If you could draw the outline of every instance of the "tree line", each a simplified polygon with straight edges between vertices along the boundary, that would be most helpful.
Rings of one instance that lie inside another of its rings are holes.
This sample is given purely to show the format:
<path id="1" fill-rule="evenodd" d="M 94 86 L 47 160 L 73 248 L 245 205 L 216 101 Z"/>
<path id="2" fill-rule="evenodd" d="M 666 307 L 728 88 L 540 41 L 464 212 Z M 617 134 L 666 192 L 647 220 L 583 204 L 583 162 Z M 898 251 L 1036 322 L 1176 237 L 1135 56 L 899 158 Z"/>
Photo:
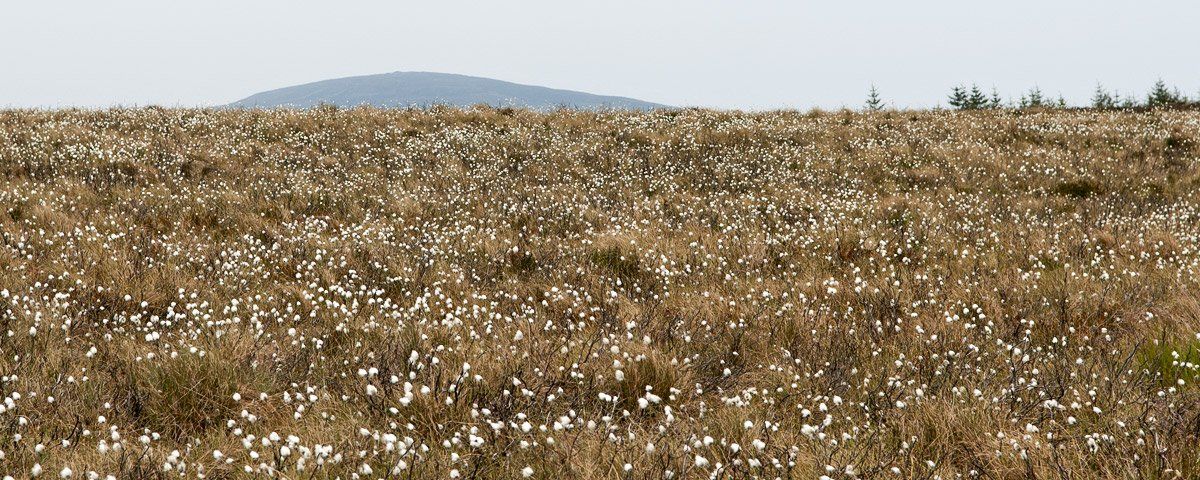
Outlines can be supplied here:
<path id="1" fill-rule="evenodd" d="M 1060 94 L 1053 99 L 1036 86 L 1025 92 L 1015 101 L 1002 99 L 998 91 L 993 87 L 990 92 L 986 92 L 977 85 L 973 83 L 969 88 L 964 85 L 958 85 L 953 87 L 947 97 L 947 102 L 953 109 L 962 110 L 1053 108 L 1072 108 Z M 1178 108 L 1200 108 L 1200 96 L 1193 98 L 1183 94 L 1178 88 L 1170 87 L 1160 78 L 1145 96 L 1141 98 L 1110 91 L 1100 84 L 1097 85 L 1088 107 L 1096 109 Z M 888 106 L 876 86 L 872 84 L 863 108 L 869 111 L 880 111 Z"/>

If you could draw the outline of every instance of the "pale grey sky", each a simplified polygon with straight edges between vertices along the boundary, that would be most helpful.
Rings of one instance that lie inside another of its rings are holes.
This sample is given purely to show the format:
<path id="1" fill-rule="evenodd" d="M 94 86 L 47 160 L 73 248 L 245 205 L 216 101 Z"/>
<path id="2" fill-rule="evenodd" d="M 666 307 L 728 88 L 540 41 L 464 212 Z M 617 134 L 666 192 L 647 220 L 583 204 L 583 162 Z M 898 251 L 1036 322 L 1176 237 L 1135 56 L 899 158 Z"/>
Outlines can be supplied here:
<path id="1" fill-rule="evenodd" d="M 230 102 L 259 91 L 335 77 L 412 70 L 468 74 L 539 85 L 626 96 L 673 105 L 750 109 L 860 106 L 871 82 L 896 106 L 924 107 L 942 103 L 952 84 L 975 82 L 1013 99 L 1033 84 L 1075 103 L 1086 102 L 1098 81 L 1121 92 L 1141 95 L 1160 77 L 1193 96 L 1200 90 L 1200 3 L 1193 0 L 1105 1 L 1101 0 L 717 1 L 430 1 L 388 1 L 214 0 L 195 2 L 152 0 L 6 0 L 0 20 L 0 106 L 214 105 Z"/>

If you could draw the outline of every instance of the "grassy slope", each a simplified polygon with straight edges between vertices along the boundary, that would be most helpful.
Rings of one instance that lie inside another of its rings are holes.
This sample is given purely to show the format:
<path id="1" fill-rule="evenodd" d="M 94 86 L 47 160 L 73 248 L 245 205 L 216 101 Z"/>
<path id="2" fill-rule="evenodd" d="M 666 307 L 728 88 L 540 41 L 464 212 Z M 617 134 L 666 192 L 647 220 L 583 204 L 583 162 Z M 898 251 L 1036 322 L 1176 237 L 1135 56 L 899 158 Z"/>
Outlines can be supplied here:
<path id="1" fill-rule="evenodd" d="M 290 478 L 385 474 L 402 464 L 401 478 L 513 477 L 529 466 L 534 478 L 618 478 L 627 462 L 632 478 L 743 476 L 905 478 L 983 474 L 990 477 L 1200 476 L 1196 445 L 1200 406 L 1195 367 L 1200 308 L 1196 298 L 1200 114 L 1180 112 L 817 113 L 535 113 L 505 110 L 320 110 L 273 112 L 145 109 L 96 111 L 0 111 L 0 395 L 0 474 L 24 476 L 38 463 L 47 474 L 146 475 L 169 468 L 212 477 L 278 469 Z"/>

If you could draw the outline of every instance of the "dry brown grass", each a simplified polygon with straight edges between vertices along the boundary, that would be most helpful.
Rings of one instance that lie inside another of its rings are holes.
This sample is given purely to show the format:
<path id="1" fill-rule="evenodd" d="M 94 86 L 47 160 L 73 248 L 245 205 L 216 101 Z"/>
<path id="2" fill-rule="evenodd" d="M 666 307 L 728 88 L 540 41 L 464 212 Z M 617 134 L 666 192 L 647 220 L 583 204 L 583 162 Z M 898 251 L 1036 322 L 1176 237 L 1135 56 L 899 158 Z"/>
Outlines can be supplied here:
<path id="1" fill-rule="evenodd" d="M 1200 115 L 1194 112 L 773 112 L 539 113 L 505 109 L 239 111 L 148 109 L 0 112 L 0 474 L 26 477 L 36 465 L 49 476 L 70 468 L 74 476 L 352 478 L 513 478 L 527 468 L 533 478 L 1195 478 L 1200 476 L 1200 354 L 1198 286 Z"/>

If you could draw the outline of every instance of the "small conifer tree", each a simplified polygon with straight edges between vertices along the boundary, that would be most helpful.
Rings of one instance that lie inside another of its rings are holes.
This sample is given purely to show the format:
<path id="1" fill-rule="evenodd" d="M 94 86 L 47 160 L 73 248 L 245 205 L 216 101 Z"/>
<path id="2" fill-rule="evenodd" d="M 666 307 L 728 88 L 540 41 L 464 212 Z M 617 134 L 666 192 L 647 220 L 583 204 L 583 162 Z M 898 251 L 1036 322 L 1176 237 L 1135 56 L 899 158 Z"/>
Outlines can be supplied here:
<path id="1" fill-rule="evenodd" d="M 975 84 L 973 84 L 967 98 L 967 109 L 981 109 L 986 107 L 988 102 L 988 98 L 980 88 Z"/>
<path id="2" fill-rule="evenodd" d="M 948 102 L 951 106 L 957 109 L 963 109 L 967 107 L 968 103 L 968 95 L 965 89 L 961 86 L 954 86 L 949 97 Z"/>
<path id="3" fill-rule="evenodd" d="M 1128 109 L 1136 108 L 1138 105 L 1137 101 L 1132 95 L 1127 95 L 1123 97 L 1120 103 L 1121 108 Z"/>
<path id="4" fill-rule="evenodd" d="M 999 94 L 997 88 L 993 87 L 990 98 L 988 104 L 988 108 L 994 109 L 998 109 L 1003 108 L 1003 102 Z"/>
<path id="5" fill-rule="evenodd" d="M 1159 107 L 1164 107 L 1174 105 L 1180 103 L 1175 93 L 1168 89 L 1164 81 L 1160 78 L 1154 85 L 1148 95 L 1147 100 L 1147 106 L 1152 108 Z"/>
<path id="6" fill-rule="evenodd" d="M 1101 84 L 1097 83 L 1095 91 L 1092 98 L 1092 107 L 1098 109 L 1112 109 L 1117 108 L 1118 102 L 1115 96 L 1107 91 Z"/>
<path id="7" fill-rule="evenodd" d="M 871 111 L 882 111 L 885 105 L 875 85 L 873 83 L 870 88 L 868 96 L 865 105 L 866 110 Z"/>
<path id="8" fill-rule="evenodd" d="M 1048 106 L 1048 101 L 1041 91 L 1039 87 L 1035 86 L 1029 90 L 1026 94 L 1022 95 L 1020 102 L 1021 108 L 1039 108 Z"/>

